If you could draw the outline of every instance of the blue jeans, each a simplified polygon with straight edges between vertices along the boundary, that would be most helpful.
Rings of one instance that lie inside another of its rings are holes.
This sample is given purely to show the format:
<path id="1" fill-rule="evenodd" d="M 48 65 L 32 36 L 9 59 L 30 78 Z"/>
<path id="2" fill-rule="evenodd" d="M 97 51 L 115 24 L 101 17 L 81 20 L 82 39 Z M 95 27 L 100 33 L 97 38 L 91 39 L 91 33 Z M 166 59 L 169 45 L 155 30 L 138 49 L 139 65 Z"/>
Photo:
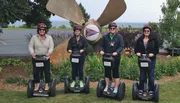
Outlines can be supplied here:
<path id="1" fill-rule="evenodd" d="M 156 61 L 157 60 L 151 60 L 151 71 L 147 73 L 148 75 L 149 80 L 148 78 L 149 82 L 148 80 L 149 84 L 148 82 L 149 86 L 149 91 L 154 91 L 154 72 Z M 144 83 L 146 80 L 145 81 L 146 77 L 146 73 L 140 69 L 140 79 L 139 90 L 144 90 Z"/>

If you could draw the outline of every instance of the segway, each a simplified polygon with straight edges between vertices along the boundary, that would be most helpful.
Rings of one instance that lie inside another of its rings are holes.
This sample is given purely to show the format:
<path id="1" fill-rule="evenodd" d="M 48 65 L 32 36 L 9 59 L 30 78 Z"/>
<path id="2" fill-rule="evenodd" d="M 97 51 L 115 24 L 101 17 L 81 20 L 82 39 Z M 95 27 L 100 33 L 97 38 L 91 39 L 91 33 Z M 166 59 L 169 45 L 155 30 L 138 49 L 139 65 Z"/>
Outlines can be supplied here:
<path id="1" fill-rule="evenodd" d="M 144 89 L 142 94 L 139 94 L 138 91 L 139 83 L 136 81 L 134 81 L 132 88 L 132 99 L 135 100 L 139 99 L 144 100 L 150 100 L 155 102 L 159 102 L 159 84 L 155 84 L 154 89 L 154 93 L 153 95 L 149 95 L 148 86 L 148 79 L 150 79 L 146 76 L 148 76 L 148 72 L 152 71 L 151 70 L 151 61 L 147 55 L 146 54 L 142 54 L 140 58 L 139 59 L 139 63 L 140 69 L 144 71 L 146 74 L 145 76 Z"/>
<path id="2" fill-rule="evenodd" d="M 100 79 L 97 86 L 96 93 L 97 97 L 110 97 L 118 99 L 120 101 L 124 99 L 125 95 L 125 84 L 124 82 L 120 82 L 118 89 L 118 92 L 117 93 L 113 93 L 113 92 L 115 88 L 116 87 L 113 87 L 111 86 L 112 82 L 110 82 L 108 87 L 109 87 L 107 92 L 104 92 L 104 89 L 106 85 L 105 80 L 106 79 Z M 114 68 L 115 62 L 114 57 L 111 55 L 113 54 L 105 53 L 103 57 L 103 63 L 104 67 L 106 67 L 110 69 Z"/>
<path id="3" fill-rule="evenodd" d="M 3 33 L 3 31 L 1 27 L 0 32 L 0 37 Z"/>
<path id="4" fill-rule="evenodd" d="M 54 97 L 56 94 L 56 80 L 53 78 L 49 84 L 49 90 L 45 91 L 44 89 L 45 85 L 45 81 L 43 77 L 43 70 L 45 61 L 48 59 L 46 56 L 42 55 L 38 55 L 33 59 L 35 59 L 35 63 L 36 69 L 41 69 L 41 72 L 39 73 L 40 77 L 40 86 L 38 91 L 34 91 L 35 84 L 33 79 L 31 79 L 28 81 L 27 92 L 27 96 L 28 98 L 33 97 L 50 97 L 48 96 Z"/>
<path id="5" fill-rule="evenodd" d="M 88 94 L 89 92 L 89 87 L 90 77 L 88 76 L 87 75 L 83 81 L 84 87 L 80 87 L 79 82 L 80 82 L 79 77 L 76 77 L 75 80 L 75 86 L 74 87 L 70 87 L 70 82 L 71 84 L 70 77 L 68 76 L 65 77 L 64 86 L 64 93 L 71 93 L 69 92 L 76 93 L 84 93 Z M 72 51 L 71 58 L 71 62 L 76 64 L 78 67 L 78 65 L 80 62 L 80 56 L 81 56 L 79 51 L 74 51 L 73 53 Z"/>

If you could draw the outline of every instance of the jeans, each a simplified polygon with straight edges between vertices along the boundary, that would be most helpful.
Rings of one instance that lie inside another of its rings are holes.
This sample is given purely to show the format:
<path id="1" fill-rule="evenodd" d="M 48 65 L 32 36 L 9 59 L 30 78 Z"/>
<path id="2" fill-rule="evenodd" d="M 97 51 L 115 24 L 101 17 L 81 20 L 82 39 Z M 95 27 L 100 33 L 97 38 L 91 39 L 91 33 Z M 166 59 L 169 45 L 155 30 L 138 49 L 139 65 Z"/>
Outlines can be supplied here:
<path id="1" fill-rule="evenodd" d="M 154 72 L 156 61 L 157 60 L 151 60 L 151 70 L 152 71 L 148 72 L 148 76 L 149 80 L 148 78 L 149 82 L 148 80 L 149 84 L 148 82 L 149 86 L 148 84 L 149 88 L 149 91 L 154 91 Z M 144 83 L 146 80 L 145 81 L 146 76 L 146 72 L 145 72 L 140 69 L 140 79 L 139 90 L 144 90 Z"/>

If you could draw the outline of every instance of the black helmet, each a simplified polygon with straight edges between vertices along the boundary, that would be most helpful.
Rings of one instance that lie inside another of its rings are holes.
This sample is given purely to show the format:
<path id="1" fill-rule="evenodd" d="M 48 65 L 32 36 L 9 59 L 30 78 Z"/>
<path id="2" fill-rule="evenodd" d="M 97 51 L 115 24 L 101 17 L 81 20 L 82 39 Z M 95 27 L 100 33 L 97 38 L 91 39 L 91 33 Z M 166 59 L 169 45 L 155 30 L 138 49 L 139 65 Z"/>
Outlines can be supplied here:
<path id="1" fill-rule="evenodd" d="M 142 30 L 144 31 L 145 29 L 149 29 L 151 31 L 152 30 L 150 26 L 149 25 L 145 25 Z"/>
<path id="2" fill-rule="evenodd" d="M 109 22 L 108 28 L 114 27 L 117 28 L 117 24 L 115 22 L 111 22 L 110 24 Z"/>
<path id="3" fill-rule="evenodd" d="M 48 28 L 46 24 L 42 22 L 38 24 L 37 27 L 37 32 L 38 34 L 40 29 L 44 29 L 46 33 L 48 32 Z"/>
<path id="4" fill-rule="evenodd" d="M 76 30 L 80 30 L 81 32 L 82 28 L 80 25 L 75 25 L 73 29 L 74 33 Z"/>

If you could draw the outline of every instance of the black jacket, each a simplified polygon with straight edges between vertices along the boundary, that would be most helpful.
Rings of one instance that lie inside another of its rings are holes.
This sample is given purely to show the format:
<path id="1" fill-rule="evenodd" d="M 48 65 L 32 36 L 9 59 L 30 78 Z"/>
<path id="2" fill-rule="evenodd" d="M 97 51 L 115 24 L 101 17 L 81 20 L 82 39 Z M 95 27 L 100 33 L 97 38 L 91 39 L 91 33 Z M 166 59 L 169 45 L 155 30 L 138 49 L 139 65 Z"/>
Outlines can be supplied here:
<path id="1" fill-rule="evenodd" d="M 71 38 L 70 39 L 68 43 L 67 52 L 68 50 L 77 51 L 81 51 L 79 50 L 83 49 L 85 54 L 86 51 L 88 46 L 87 42 L 85 38 L 81 36 L 79 41 L 77 41 L 75 36 L 74 36 Z"/>
<path id="2" fill-rule="evenodd" d="M 135 48 L 135 53 L 139 53 L 138 52 L 142 54 L 147 54 L 152 53 L 156 56 L 152 57 L 152 59 L 155 59 L 157 54 L 159 53 L 159 45 L 158 41 L 155 37 L 151 36 L 150 35 L 149 40 L 147 44 L 147 48 L 145 49 L 144 43 L 143 38 L 144 40 L 144 35 L 142 36 L 137 40 Z"/>
<path id="3" fill-rule="evenodd" d="M 112 40 L 110 38 L 110 33 L 109 33 L 105 35 L 104 35 L 101 41 L 100 48 L 100 50 L 105 52 L 106 53 L 110 53 L 117 52 L 118 54 L 119 57 L 120 55 L 120 54 L 122 51 L 124 47 L 124 42 L 123 37 L 119 34 L 115 34 Z"/>

